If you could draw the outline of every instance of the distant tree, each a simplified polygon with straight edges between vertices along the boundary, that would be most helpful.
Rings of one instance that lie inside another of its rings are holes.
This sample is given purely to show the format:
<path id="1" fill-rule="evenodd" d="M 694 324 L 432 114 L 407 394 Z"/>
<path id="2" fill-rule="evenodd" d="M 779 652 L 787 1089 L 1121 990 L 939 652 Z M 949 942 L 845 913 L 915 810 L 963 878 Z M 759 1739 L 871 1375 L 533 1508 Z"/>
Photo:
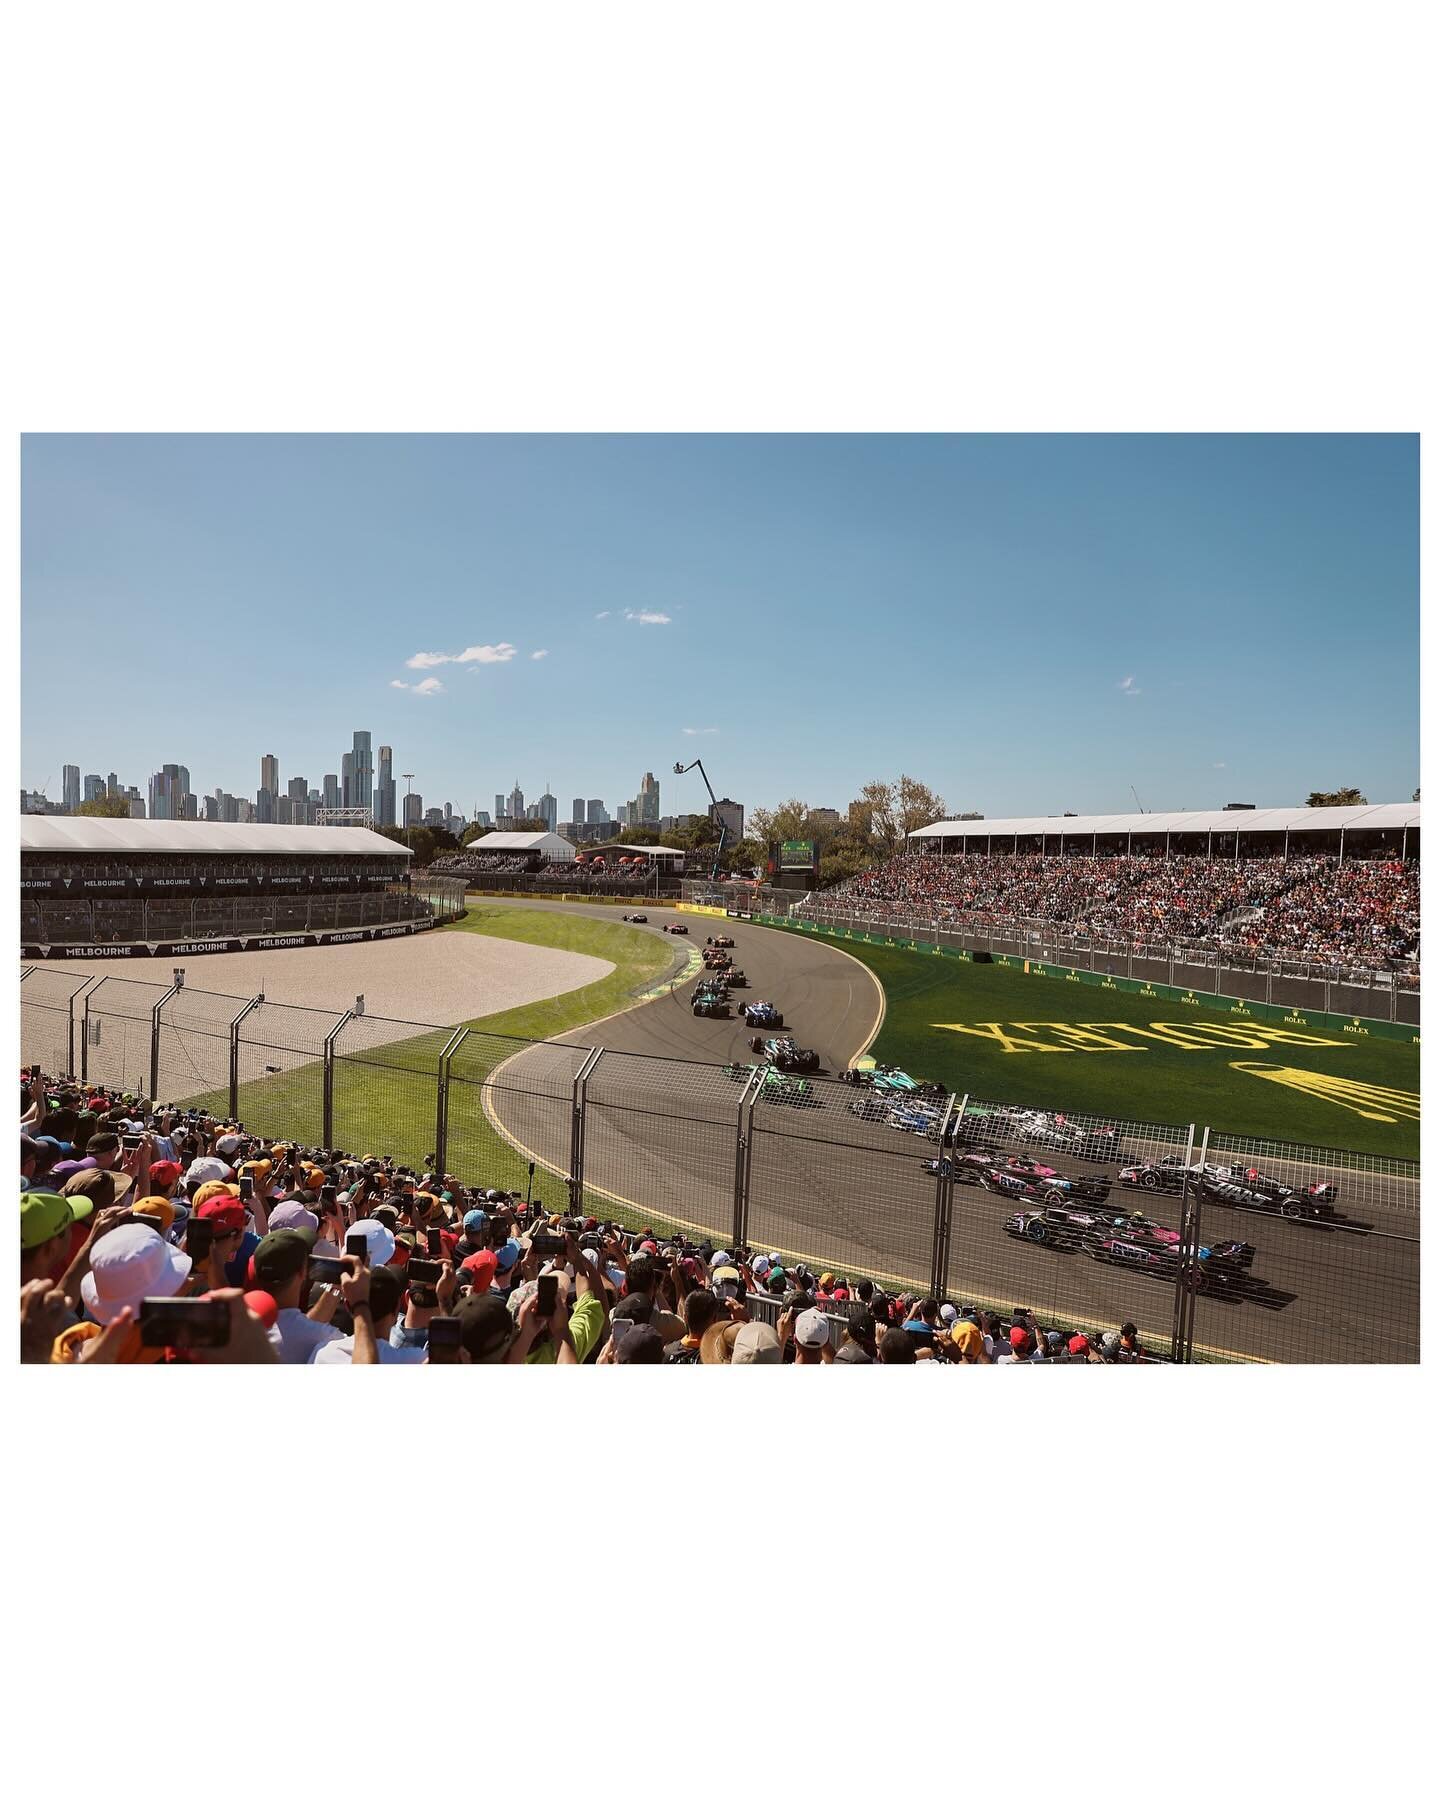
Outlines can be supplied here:
<path id="1" fill-rule="evenodd" d="M 460 838 L 461 846 L 468 846 L 490 832 L 490 826 L 477 823 L 467 825 Z"/>
<path id="2" fill-rule="evenodd" d="M 1414 792 L 1412 802 L 1419 803 L 1421 798 L 1421 792 L 1419 787 L 1417 787 Z"/>
<path id="3" fill-rule="evenodd" d="M 1332 807 L 1364 805 L 1370 801 L 1356 788 L 1343 788 L 1331 793 L 1312 791 L 1306 801 L 1307 807 Z"/>
<path id="4" fill-rule="evenodd" d="M 906 835 L 941 819 L 947 814 L 943 799 L 927 785 L 908 776 L 901 776 L 894 782 L 875 781 L 863 786 L 858 801 L 850 807 L 852 817 L 868 817 L 870 837 L 883 856 L 888 857 L 903 849 Z"/>
<path id="5" fill-rule="evenodd" d="M 94 798 L 85 800 L 79 804 L 76 814 L 90 817 L 121 818 L 128 819 L 130 815 L 130 807 L 129 800 L 119 795 L 102 794 Z"/>
<path id="6" fill-rule="evenodd" d="M 960 814 L 959 821 L 984 820 L 984 813 L 973 811 L 968 811 Z"/>
<path id="7" fill-rule="evenodd" d="M 640 845 L 655 846 L 660 844 L 659 832 L 655 828 L 647 826 L 633 826 L 623 830 L 613 840 L 622 845 Z"/>

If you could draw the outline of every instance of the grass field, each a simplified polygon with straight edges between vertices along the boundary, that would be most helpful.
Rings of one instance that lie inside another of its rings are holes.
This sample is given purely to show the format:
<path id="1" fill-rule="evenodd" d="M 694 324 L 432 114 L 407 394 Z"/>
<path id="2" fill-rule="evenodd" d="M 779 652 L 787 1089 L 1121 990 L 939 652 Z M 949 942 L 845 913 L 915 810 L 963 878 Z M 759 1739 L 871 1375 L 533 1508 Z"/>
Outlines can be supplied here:
<path id="1" fill-rule="evenodd" d="M 477 1019 L 456 1018 L 452 1028 L 418 1030 L 412 1037 L 346 1052 L 343 1036 L 336 1058 L 333 1135 L 336 1145 L 363 1153 L 390 1153 L 401 1163 L 419 1167 L 424 1156 L 435 1148 L 436 1060 L 454 1028 L 467 1021 L 477 1033 L 468 1038 L 454 1064 L 449 1124 L 449 1164 L 466 1183 L 525 1189 L 528 1165 L 492 1128 L 481 1104 L 480 1085 L 503 1061 L 531 1041 L 567 1032 L 623 1009 L 656 983 L 671 962 L 671 940 L 590 915 L 573 916 L 483 904 L 448 928 L 596 956 L 613 963 L 611 973 L 561 996 Z M 318 1059 L 239 1086 L 238 1117 L 244 1126 L 268 1137 L 318 1144 L 323 1124 L 323 1071 Z M 537 1170 L 535 1193 L 563 1208 L 565 1193 L 561 1180 Z M 195 1099 L 196 1106 L 224 1114 L 229 1094 L 218 1090 Z"/>
<path id="2" fill-rule="evenodd" d="M 1167 1123 L 1199 1123 L 1231 1132 L 1418 1159 L 1419 1045 L 1256 1018 L 1169 999 L 1152 999 L 1001 966 L 979 965 L 852 941 L 843 947 L 875 972 L 886 992 L 885 1024 L 871 1051 L 876 1057 L 985 1099 Z"/>

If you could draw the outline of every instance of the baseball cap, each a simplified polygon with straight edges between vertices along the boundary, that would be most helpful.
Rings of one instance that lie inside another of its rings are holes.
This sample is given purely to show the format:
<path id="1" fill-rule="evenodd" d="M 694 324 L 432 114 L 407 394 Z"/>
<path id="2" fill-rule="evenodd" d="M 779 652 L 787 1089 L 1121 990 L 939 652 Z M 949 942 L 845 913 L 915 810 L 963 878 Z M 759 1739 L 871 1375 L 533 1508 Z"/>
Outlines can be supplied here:
<path id="1" fill-rule="evenodd" d="M 150 1183 L 153 1189 L 169 1191 L 181 1177 L 182 1167 L 178 1161 L 163 1160 L 152 1163 L 149 1170 Z"/>
<path id="2" fill-rule="evenodd" d="M 1029 1345 L 1031 1337 L 1028 1329 L 1017 1324 L 1009 1330 L 1009 1338 L 1012 1349 L 1018 1352 L 1024 1349 Z"/>
<path id="3" fill-rule="evenodd" d="M 768 1256 L 758 1253 L 751 1262 L 751 1269 L 756 1278 L 763 1279 L 768 1278 L 770 1267 Z"/>
<path id="4" fill-rule="evenodd" d="M 162 1235 L 143 1223 L 122 1224 L 97 1241 L 91 1252 L 90 1267 L 81 1282 L 81 1296 L 88 1314 L 103 1325 L 114 1320 L 127 1305 L 135 1309 L 145 1298 L 173 1296 L 190 1276 L 192 1260 L 166 1242 Z"/>
<path id="5" fill-rule="evenodd" d="M 249 1212 L 237 1197 L 231 1195 L 227 1189 L 222 1196 L 218 1193 L 203 1199 L 197 1192 L 198 1204 L 196 1212 L 197 1218 L 210 1220 L 219 1234 L 235 1230 L 244 1231 L 249 1218 Z"/>
<path id="6" fill-rule="evenodd" d="M 159 1222 L 162 1234 L 169 1232 L 175 1224 L 176 1214 L 176 1207 L 162 1196 L 152 1195 L 136 1201 L 132 1206 L 132 1214 L 151 1216 Z"/>
<path id="7" fill-rule="evenodd" d="M 498 1266 L 497 1254 L 489 1250 L 480 1250 L 470 1255 L 461 1262 L 461 1270 L 471 1273 L 472 1281 L 472 1289 L 482 1294 L 489 1289 Z"/>
<path id="8" fill-rule="evenodd" d="M 267 1232 L 271 1233 L 281 1230 L 307 1230 L 318 1235 L 319 1229 L 319 1220 L 299 1199 L 285 1199 L 274 1207 L 271 1213 Z"/>
<path id="9" fill-rule="evenodd" d="M 951 1326 L 957 1319 L 957 1310 L 953 1304 L 947 1303 L 941 1305 L 939 1315 L 942 1322 Z"/>
<path id="10" fill-rule="evenodd" d="M 470 1292 L 461 1297 L 453 1312 L 461 1322 L 463 1347 L 472 1363 L 493 1364 L 502 1359 L 510 1343 L 512 1332 L 511 1316 L 504 1300 L 496 1294 Z"/>
<path id="11" fill-rule="evenodd" d="M 1068 1343 L 1068 1350 L 1073 1355 L 1078 1355 L 1088 1353 L 1090 1346 L 1089 1338 L 1081 1332 L 1071 1337 Z"/>
<path id="12" fill-rule="evenodd" d="M 95 1168 L 72 1174 L 61 1187 L 62 1194 L 88 1198 L 96 1207 L 106 1207 L 123 1197 L 131 1188 L 134 1182 L 131 1177 Z"/>
<path id="13" fill-rule="evenodd" d="M 1052 1348 L 1059 1347 L 1062 1343 L 1063 1338 L 1060 1332 L 1052 1330 L 1046 1333 L 1046 1345 Z"/>
<path id="14" fill-rule="evenodd" d="M 782 1360 L 782 1348 L 777 1332 L 768 1324 L 756 1320 L 741 1325 L 735 1338 L 730 1360 L 730 1364 L 779 1364 Z"/>
<path id="15" fill-rule="evenodd" d="M 185 1183 L 193 1187 L 217 1180 L 227 1183 L 233 1170 L 223 1161 L 212 1156 L 200 1156 L 192 1162 L 185 1175 Z"/>
<path id="16" fill-rule="evenodd" d="M 236 1134 L 226 1134 L 218 1138 L 215 1143 L 215 1151 L 216 1155 L 232 1164 L 236 1155 L 242 1150 L 244 1143 L 244 1138 Z"/>
<path id="17" fill-rule="evenodd" d="M 354 1235 L 364 1235 L 367 1241 L 369 1267 L 373 1270 L 385 1265 L 393 1258 L 395 1250 L 395 1235 L 372 1217 L 351 1224 L 346 1233 L 347 1237 Z"/>
<path id="18" fill-rule="evenodd" d="M 59 1184 L 81 1172 L 96 1169 L 93 1159 L 78 1159 L 73 1157 L 57 1162 L 51 1169 L 50 1176 Z"/>
<path id="19" fill-rule="evenodd" d="M 507 1271 L 521 1258 L 521 1250 L 518 1242 L 512 1238 L 504 1243 L 496 1252 L 498 1270 Z"/>
<path id="20" fill-rule="evenodd" d="M 278 1308 L 273 1297 L 267 1292 L 254 1290 L 245 1292 L 243 1301 L 246 1307 L 261 1326 L 267 1329 L 274 1325 L 278 1317 Z"/>
<path id="21" fill-rule="evenodd" d="M 88 1198 L 78 1195 L 63 1195 L 46 1191 L 31 1190 L 21 1193 L 21 1252 L 29 1252 L 61 1236 L 74 1223 L 89 1219 L 94 1207 Z"/>
<path id="22" fill-rule="evenodd" d="M 966 1320 L 955 1324 L 951 1332 L 952 1340 L 961 1353 L 963 1359 L 971 1363 L 976 1363 L 984 1358 L 983 1338 L 978 1327 L 974 1321 Z"/>
<path id="23" fill-rule="evenodd" d="M 319 1190 L 326 1184 L 326 1175 L 324 1170 L 307 1163 L 302 1162 L 302 1171 L 306 1174 L 303 1183 L 304 1187 L 309 1190 Z"/>
<path id="24" fill-rule="evenodd" d="M 463 1227 L 466 1232 L 482 1229 L 487 1226 L 489 1220 L 484 1211 L 476 1209 L 465 1212 L 463 1219 Z"/>
<path id="25" fill-rule="evenodd" d="M 817 1309 L 809 1309 L 800 1313 L 795 1324 L 794 1332 L 797 1343 L 805 1348 L 820 1348 L 829 1342 L 829 1327 L 825 1315 Z"/>
<path id="26" fill-rule="evenodd" d="M 772 1290 L 783 1290 L 787 1281 L 784 1269 L 778 1266 L 772 1269 L 766 1282 Z"/>
<path id="27" fill-rule="evenodd" d="M 628 1330 L 616 1347 L 615 1358 L 619 1364 L 663 1364 L 663 1341 L 658 1331 L 650 1324 L 639 1324 Z"/>
<path id="28" fill-rule="evenodd" d="M 273 1168 L 273 1162 L 267 1158 L 247 1160 L 240 1166 L 239 1171 L 252 1177 L 270 1172 Z"/>
<path id="29" fill-rule="evenodd" d="M 314 1240 L 308 1232 L 294 1229 L 280 1229 L 267 1233 L 255 1247 L 251 1262 L 254 1279 L 259 1285 L 272 1291 L 285 1285 L 306 1267 Z"/>
<path id="30" fill-rule="evenodd" d="M 717 1268 L 733 1266 L 733 1261 L 731 1255 L 723 1249 L 713 1253 L 710 1259 L 710 1266 L 712 1270 Z"/>

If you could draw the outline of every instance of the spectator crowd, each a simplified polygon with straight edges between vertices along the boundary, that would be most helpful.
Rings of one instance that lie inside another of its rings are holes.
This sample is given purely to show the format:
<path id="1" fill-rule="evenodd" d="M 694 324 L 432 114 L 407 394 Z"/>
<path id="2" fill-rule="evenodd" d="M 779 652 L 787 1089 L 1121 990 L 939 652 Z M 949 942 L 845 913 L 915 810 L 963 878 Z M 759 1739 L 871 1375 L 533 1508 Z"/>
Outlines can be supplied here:
<path id="1" fill-rule="evenodd" d="M 980 929 L 1037 923 L 1057 928 L 1078 941 L 1121 940 L 1138 945 L 1173 943 L 1251 956 L 1357 969 L 1406 969 L 1418 962 L 1420 925 L 1419 862 L 1317 856 L 1245 860 L 1142 856 L 947 855 L 923 852 L 903 854 L 842 884 L 822 900 L 880 923 Z"/>
<path id="2" fill-rule="evenodd" d="M 1002 1312 L 881 1287 L 875 1280 L 785 1262 L 782 1256 L 621 1228 L 609 1219 L 548 1213 L 516 1192 L 471 1188 L 431 1168 L 398 1167 L 390 1157 L 327 1151 L 249 1136 L 234 1122 L 89 1085 L 52 1081 L 32 1067 L 21 1079 L 21 1360 L 41 1364 L 144 1363 L 599 1365 L 927 1364 L 996 1366 L 1142 1363 L 1148 1358 L 1134 1322 L 1096 1333 L 1075 1326 L 1042 1326 L 1032 1310 Z"/>

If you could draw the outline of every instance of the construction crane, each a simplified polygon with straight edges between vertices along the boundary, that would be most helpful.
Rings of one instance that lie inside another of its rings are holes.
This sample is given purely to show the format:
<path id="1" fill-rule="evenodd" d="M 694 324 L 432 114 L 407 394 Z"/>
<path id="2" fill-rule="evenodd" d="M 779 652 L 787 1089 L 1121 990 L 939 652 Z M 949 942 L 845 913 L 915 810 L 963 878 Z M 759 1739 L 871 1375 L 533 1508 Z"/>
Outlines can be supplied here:
<path id="1" fill-rule="evenodd" d="M 695 768 L 700 771 L 710 799 L 710 817 L 715 821 L 717 801 L 714 792 L 703 765 L 703 761 L 698 759 L 690 764 L 675 763 L 673 770 L 676 776 L 682 776 Z M 717 880 L 728 834 L 728 828 L 724 821 L 720 819 L 720 832 L 716 847 L 711 876 L 712 884 Z"/>

